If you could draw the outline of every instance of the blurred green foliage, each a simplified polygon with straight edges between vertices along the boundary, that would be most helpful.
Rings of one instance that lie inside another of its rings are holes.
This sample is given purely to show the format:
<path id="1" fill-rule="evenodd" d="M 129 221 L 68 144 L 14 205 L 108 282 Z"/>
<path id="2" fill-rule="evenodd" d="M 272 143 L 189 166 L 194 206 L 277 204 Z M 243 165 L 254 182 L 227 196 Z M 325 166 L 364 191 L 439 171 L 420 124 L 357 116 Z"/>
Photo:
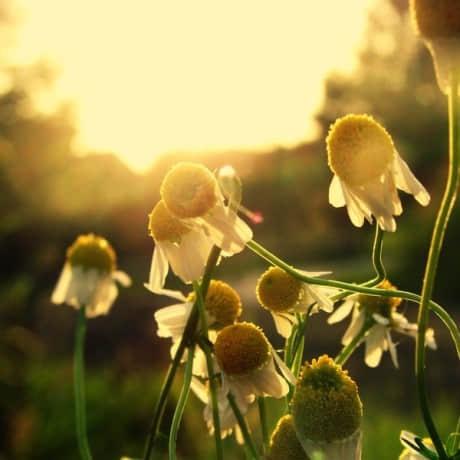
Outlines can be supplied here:
<path id="1" fill-rule="evenodd" d="M 332 269 L 337 278 L 356 282 L 373 275 L 369 257 L 373 233 L 368 225 L 359 230 L 350 225 L 344 209 L 336 210 L 328 205 L 327 191 L 331 175 L 327 168 L 324 140 L 330 122 L 348 112 L 367 112 L 378 118 L 393 136 L 397 148 L 432 194 L 432 204 L 426 209 L 403 197 L 404 213 L 398 220 L 398 233 L 384 236 L 384 260 L 393 283 L 402 288 L 419 291 L 429 238 L 446 171 L 446 101 L 437 90 L 430 57 L 409 27 L 405 2 L 382 2 L 370 13 L 369 27 L 357 70 L 351 75 L 332 74 L 326 81 L 324 103 L 316 117 L 322 132 L 317 141 L 288 149 L 281 148 L 261 154 L 234 152 L 218 155 L 170 155 L 159 158 L 144 175 L 131 172 L 112 153 L 96 153 L 78 158 L 73 151 L 74 122 L 71 107 L 65 104 L 53 114 L 43 114 L 34 109 L 33 95 L 41 86 L 53 83 L 44 64 L 20 69 L 4 66 L 0 70 L 10 83 L 0 94 L 0 298 L 0 428 L 5 435 L 0 438 L 0 459 L 77 459 L 74 430 L 71 357 L 76 313 L 71 308 L 51 306 L 49 297 L 64 261 L 65 250 L 79 233 L 92 231 L 108 238 L 117 251 L 120 268 L 128 272 L 135 282 L 132 288 L 122 291 L 110 315 L 89 322 L 87 338 L 87 379 L 89 436 L 96 458 L 117 458 L 123 455 L 140 456 L 163 373 L 168 365 L 168 342 L 156 338 L 152 312 L 169 301 L 149 294 L 141 285 L 147 279 L 153 244 L 147 233 L 147 216 L 158 198 L 160 181 L 170 165 L 185 158 L 203 162 L 212 169 L 230 162 L 243 178 L 245 205 L 264 214 L 264 223 L 254 227 L 255 238 L 283 258 L 306 269 Z M 365 412 L 364 458 L 372 460 L 395 458 L 400 450 L 398 438 L 401 427 L 424 434 L 413 392 L 412 360 L 413 342 L 403 339 L 400 348 L 401 369 L 396 371 L 386 359 L 375 371 L 365 368 L 360 349 L 347 365 L 362 390 Z M 456 408 L 444 395 L 459 389 L 455 353 L 441 324 L 434 319 L 439 351 L 428 355 L 435 416 L 445 437 L 453 428 Z M 246 316 L 260 320 L 274 339 L 272 322 L 256 307 L 253 284 L 266 265 L 247 251 L 217 267 L 217 275 L 230 279 L 243 297 Z M 456 207 L 446 238 L 435 295 L 458 319 L 459 291 L 458 275 L 460 216 Z M 212 439 L 205 434 L 201 404 L 192 396 L 179 437 L 181 458 L 213 458 Z M 306 355 L 308 359 L 323 353 L 337 354 L 344 325 L 326 326 L 324 314 L 313 319 Z M 230 440 L 224 443 L 231 459 L 245 458 Z M 272 401 L 272 427 L 276 423 L 277 403 Z M 8 15 L 0 14 L 0 22 L 9 27 Z M 405 305 L 406 312 L 414 319 L 415 309 Z M 163 431 L 172 416 L 169 406 Z M 180 286 L 171 276 L 171 286 Z"/>

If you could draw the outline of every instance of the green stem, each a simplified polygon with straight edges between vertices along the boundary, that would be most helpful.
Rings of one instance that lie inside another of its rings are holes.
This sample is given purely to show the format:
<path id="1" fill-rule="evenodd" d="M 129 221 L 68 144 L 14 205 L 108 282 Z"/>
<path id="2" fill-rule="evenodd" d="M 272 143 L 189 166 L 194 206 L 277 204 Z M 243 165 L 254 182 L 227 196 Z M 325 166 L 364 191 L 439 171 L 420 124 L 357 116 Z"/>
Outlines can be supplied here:
<path id="1" fill-rule="evenodd" d="M 188 398 L 192 376 L 194 352 L 194 345 L 188 351 L 183 385 L 176 407 L 171 425 L 169 441 L 169 460 L 176 460 L 176 447 L 178 431 L 185 407 L 186 402 Z"/>
<path id="2" fill-rule="evenodd" d="M 176 373 L 186 347 L 192 344 L 198 322 L 197 302 L 195 302 L 188 320 L 182 337 L 172 362 L 169 367 L 161 388 L 159 397 L 155 409 L 147 440 L 143 459 L 148 460 L 150 459 L 166 404 L 169 393 Z M 202 291 L 205 296 L 209 285 L 213 270 L 217 263 L 221 250 L 214 246 L 212 249 L 208 258 L 201 284 Z"/>
<path id="3" fill-rule="evenodd" d="M 74 361 L 74 385 L 75 399 L 76 421 L 76 428 L 79 452 L 82 460 L 91 460 L 92 458 L 87 437 L 86 414 L 84 380 L 84 348 L 86 325 L 86 320 L 85 305 L 82 305 L 78 312 L 75 340 Z"/>
<path id="4" fill-rule="evenodd" d="M 373 320 L 367 319 L 364 323 L 361 329 L 358 333 L 340 352 L 335 359 L 335 363 L 339 365 L 343 366 L 352 354 L 358 347 L 365 336 L 368 330 L 375 324 Z"/>
<path id="5" fill-rule="evenodd" d="M 411 292 L 399 290 L 390 290 L 374 288 L 363 285 L 358 285 L 334 280 L 330 280 L 310 277 L 298 271 L 293 267 L 289 265 L 264 248 L 253 240 L 246 244 L 251 250 L 272 264 L 278 266 L 294 277 L 312 285 L 320 285 L 334 287 L 352 292 L 357 292 L 376 296 L 393 297 L 398 297 L 418 303 L 420 304 L 421 296 Z M 429 299 L 429 308 L 433 310 L 440 318 L 448 329 L 455 343 L 456 348 L 460 357 L 460 334 L 457 326 L 454 321 L 445 310 L 436 303 Z M 339 300 L 338 296 L 334 296 L 333 300 Z"/>
<path id="6" fill-rule="evenodd" d="M 251 455 L 254 460 L 258 460 L 259 456 L 256 449 L 245 420 L 235 401 L 234 396 L 229 392 L 227 395 L 228 400 L 236 418 L 240 428 L 246 445 L 249 450 Z"/>
<path id="7" fill-rule="evenodd" d="M 386 278 L 386 272 L 383 263 L 382 258 L 383 236 L 384 232 L 376 222 L 375 226 L 376 228 L 374 241 L 372 255 L 372 261 L 374 269 L 376 273 L 376 277 L 369 281 L 363 284 L 366 285 L 377 285 Z"/>
<path id="8" fill-rule="evenodd" d="M 269 433 L 267 423 L 266 408 L 265 399 L 262 395 L 257 398 L 258 402 L 259 415 L 261 426 L 262 435 L 263 443 L 263 451 L 264 455 L 267 455 L 269 447 Z"/>
<path id="9" fill-rule="evenodd" d="M 203 350 L 205 354 L 207 365 L 210 387 L 212 411 L 214 428 L 214 436 L 216 448 L 216 458 L 219 460 L 223 459 L 223 454 L 221 437 L 220 420 L 219 412 L 218 408 L 217 391 L 211 353 L 208 347 L 204 347 Z M 200 317 L 202 335 L 207 342 L 208 337 L 208 327 L 204 301 L 201 287 L 197 282 L 193 282 L 193 286 L 198 305 Z"/>
<path id="10" fill-rule="evenodd" d="M 429 303 L 433 292 L 439 258 L 447 225 L 455 202 L 458 184 L 459 154 L 459 115 L 458 78 L 457 71 L 453 71 L 451 75 L 449 98 L 448 102 L 449 110 L 449 167 L 448 176 L 444 193 L 433 230 L 430 248 L 426 265 L 418 316 L 418 326 L 415 357 L 415 370 L 420 406 L 426 427 L 441 460 L 448 458 L 437 431 L 429 409 L 425 372 L 425 335 L 428 323 Z"/>

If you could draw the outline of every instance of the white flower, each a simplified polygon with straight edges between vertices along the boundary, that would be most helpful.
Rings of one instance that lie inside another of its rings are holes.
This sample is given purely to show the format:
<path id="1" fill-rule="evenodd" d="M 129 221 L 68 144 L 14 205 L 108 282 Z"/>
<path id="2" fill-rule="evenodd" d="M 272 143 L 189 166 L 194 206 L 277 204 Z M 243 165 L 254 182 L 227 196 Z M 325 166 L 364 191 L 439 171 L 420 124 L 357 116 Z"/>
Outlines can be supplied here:
<path id="1" fill-rule="evenodd" d="M 275 398 L 281 398 L 287 394 L 289 387 L 285 379 L 288 379 L 291 383 L 295 383 L 295 378 L 273 349 L 261 330 L 251 323 L 244 322 L 228 326 L 218 332 L 214 346 L 214 350 L 218 366 L 221 370 L 222 386 L 228 387 L 232 394 L 242 399 L 254 396 L 271 396 Z M 275 367 L 275 360 L 284 377 L 279 374 Z"/>
<path id="2" fill-rule="evenodd" d="M 399 456 L 398 460 L 424 460 L 427 458 L 421 454 L 413 447 L 417 446 L 416 440 L 417 436 L 410 432 L 403 430 L 400 435 L 400 441 L 405 447 Z M 434 448 L 433 444 L 430 438 L 423 438 L 423 444 L 427 447 Z M 436 453 L 432 450 L 433 454 Z"/>
<path id="3" fill-rule="evenodd" d="M 322 310 L 330 313 L 333 309 L 333 302 L 329 297 L 335 290 L 318 286 L 310 285 L 297 279 L 278 267 L 270 267 L 267 271 L 262 274 L 258 281 L 256 289 L 257 298 L 262 307 L 270 311 L 274 320 L 276 328 L 279 334 L 286 338 L 290 337 L 293 325 L 297 322 L 296 314 L 306 312 L 311 308 L 310 314 Z M 329 272 L 301 272 L 310 277 L 321 276 Z"/>
<path id="4" fill-rule="evenodd" d="M 370 367 L 375 367 L 379 365 L 383 352 L 389 350 L 394 366 L 398 368 L 396 346 L 391 337 L 391 330 L 416 338 L 418 325 L 411 323 L 401 314 L 395 311 L 401 302 L 401 298 L 365 295 L 351 295 L 328 319 L 328 323 L 332 324 L 340 321 L 352 312 L 352 319 L 342 339 L 342 345 L 348 345 L 355 336 L 359 333 L 366 321 L 370 320 L 374 323 L 367 332 L 365 338 L 365 363 Z M 433 329 L 429 328 L 426 332 L 425 344 L 432 349 L 436 349 Z M 388 281 L 384 281 L 378 287 L 386 289 L 395 289 Z"/>
<path id="5" fill-rule="evenodd" d="M 129 286 L 131 282 L 130 278 L 126 273 L 116 270 L 116 256 L 111 246 L 104 238 L 89 234 L 79 236 L 67 252 L 67 258 L 51 297 L 51 301 L 56 304 L 66 303 L 77 309 L 84 305 L 87 317 L 94 317 L 108 313 L 118 293 L 118 289 L 115 280 L 124 286 Z"/>
<path id="6" fill-rule="evenodd" d="M 328 162 L 331 169 L 335 174 L 330 185 L 329 194 L 329 201 L 332 206 L 337 207 L 347 206 L 347 211 L 351 221 L 356 226 L 361 227 L 365 219 L 372 223 L 374 217 L 382 229 L 386 231 L 396 231 L 396 223 L 394 217 L 402 214 L 402 206 L 398 195 L 397 188 L 413 195 L 416 200 L 424 206 L 428 205 L 430 196 L 423 186 L 414 176 L 405 162 L 399 155 L 394 146 L 392 139 L 385 129 L 371 117 L 366 115 L 349 115 L 338 119 L 331 127 L 327 138 Z"/>
<path id="7" fill-rule="evenodd" d="M 210 250 L 214 244 L 222 249 L 222 256 L 230 256 L 241 251 L 252 236 L 252 232 L 246 223 L 236 215 L 236 198 L 232 195 L 228 195 L 228 205 L 224 205 L 224 199 L 215 176 L 206 168 L 199 164 L 183 162 L 174 166 L 164 178 L 160 190 L 162 199 L 157 204 L 150 215 L 149 230 L 156 244 L 153 256 L 148 284 L 146 286 L 155 293 L 161 294 L 170 265 L 177 276 L 187 283 L 200 279 L 203 273 Z M 227 194 L 230 186 L 228 181 L 225 181 Z M 225 176 L 228 179 L 228 171 Z"/>
<path id="8" fill-rule="evenodd" d="M 243 444 L 244 440 L 232 408 L 227 397 L 229 390 L 227 386 L 220 385 L 217 390 L 217 403 L 219 415 L 221 438 L 223 439 L 229 435 L 235 430 L 235 436 L 238 443 Z M 206 384 L 194 377 L 191 383 L 191 388 L 197 396 L 205 405 L 203 412 L 204 419 L 210 434 L 214 434 L 214 425 L 212 409 L 212 404 L 209 384 Z M 255 399 L 254 395 L 246 395 L 234 394 L 236 404 L 243 415 L 246 414 L 248 407 Z"/>
<path id="9" fill-rule="evenodd" d="M 216 331 L 226 326 L 234 323 L 240 317 L 242 309 L 240 297 L 233 288 L 226 283 L 216 280 L 211 280 L 208 289 L 205 300 L 205 310 L 209 332 L 208 331 L 210 342 L 215 342 Z M 180 303 L 161 308 L 154 313 L 154 317 L 158 327 L 157 333 L 158 337 L 172 338 L 171 356 L 174 357 L 192 310 L 196 295 L 192 293 L 187 297 L 180 293 Z M 193 370 L 194 375 L 207 376 L 207 371 L 206 360 L 203 351 L 198 348 L 195 351 Z M 174 298 L 179 298 L 178 294 L 174 292 Z"/>

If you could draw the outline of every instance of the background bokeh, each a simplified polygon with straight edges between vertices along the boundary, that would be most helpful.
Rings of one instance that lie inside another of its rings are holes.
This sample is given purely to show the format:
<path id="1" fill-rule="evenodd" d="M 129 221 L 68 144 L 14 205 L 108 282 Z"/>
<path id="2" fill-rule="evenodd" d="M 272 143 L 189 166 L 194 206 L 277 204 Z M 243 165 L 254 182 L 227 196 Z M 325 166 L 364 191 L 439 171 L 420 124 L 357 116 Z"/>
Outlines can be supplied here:
<path id="1" fill-rule="evenodd" d="M 199 161 L 212 168 L 231 163 L 244 181 L 244 205 L 263 214 L 264 222 L 254 227 L 255 239 L 290 263 L 308 270 L 332 270 L 337 279 L 357 282 L 373 276 L 370 259 L 373 231 L 369 224 L 358 230 L 349 223 L 344 209 L 336 210 L 328 205 L 327 189 L 332 175 L 327 168 L 324 139 L 331 121 L 347 113 L 369 113 L 382 122 L 392 135 L 398 150 L 430 192 L 433 200 L 427 209 L 419 207 L 411 197 L 403 196 L 404 213 L 398 220 L 398 232 L 384 236 L 384 262 L 393 284 L 408 290 L 420 291 L 430 234 L 446 175 L 447 126 L 446 101 L 436 87 L 431 58 L 410 27 L 406 1 L 382 1 L 371 13 L 358 67 L 351 75 L 331 73 L 325 83 L 324 102 L 315 117 L 322 128 L 317 141 L 259 152 L 231 151 L 219 154 L 170 154 L 157 158 L 145 174 L 133 173 L 112 152 L 95 152 L 76 156 L 72 143 L 75 130 L 72 106 L 65 102 L 55 113 L 41 113 L 33 106 L 33 92 L 53 84 L 53 75 L 44 63 L 18 68 L 1 59 L 2 88 L 0 94 L 0 410 L 0 459 L 76 459 L 72 386 L 72 355 L 76 312 L 68 307 L 51 305 L 50 295 L 64 261 L 65 251 L 79 233 L 95 232 L 106 237 L 117 251 L 119 267 L 133 277 L 133 287 L 122 290 L 110 314 L 89 321 L 86 352 L 89 437 L 96 458 L 140 457 L 161 380 L 168 363 L 169 342 L 156 337 L 152 312 L 171 301 L 152 295 L 142 286 L 148 275 L 154 241 L 147 235 L 147 215 L 159 197 L 159 185 L 167 168 L 181 159 Z M 377 370 L 365 367 L 361 348 L 346 365 L 359 386 L 364 406 L 364 460 L 395 459 L 400 449 L 398 438 L 401 427 L 425 435 L 416 403 L 412 339 L 399 337 L 400 368 L 395 370 L 386 354 Z M 459 371 L 454 349 L 441 323 L 432 316 L 438 344 L 437 352 L 427 352 L 430 399 L 443 437 L 453 430 L 458 412 Z M 244 318 L 260 322 L 275 345 L 281 345 L 268 315 L 257 306 L 254 290 L 255 281 L 266 265 L 248 250 L 218 266 L 216 275 L 232 284 L 243 298 Z M 460 217 L 457 205 L 448 228 L 434 296 L 458 321 L 460 289 L 458 279 Z M 213 446 L 202 422 L 202 406 L 192 395 L 179 436 L 180 458 L 213 458 Z M 324 353 L 337 354 L 345 325 L 327 326 L 325 314 L 316 315 L 308 332 L 306 360 Z M 0 7 L 0 45 L 7 47 L 16 26 L 6 3 Z M 224 444 L 230 458 L 244 458 L 229 440 Z M 412 321 L 416 317 L 416 305 L 405 304 L 401 307 Z M 272 427 L 280 410 L 278 402 L 271 401 Z M 163 429 L 166 433 L 174 400 L 172 396 Z M 169 285 L 182 288 L 172 276 L 168 280 Z M 174 391 L 181 389 L 179 376 Z"/>

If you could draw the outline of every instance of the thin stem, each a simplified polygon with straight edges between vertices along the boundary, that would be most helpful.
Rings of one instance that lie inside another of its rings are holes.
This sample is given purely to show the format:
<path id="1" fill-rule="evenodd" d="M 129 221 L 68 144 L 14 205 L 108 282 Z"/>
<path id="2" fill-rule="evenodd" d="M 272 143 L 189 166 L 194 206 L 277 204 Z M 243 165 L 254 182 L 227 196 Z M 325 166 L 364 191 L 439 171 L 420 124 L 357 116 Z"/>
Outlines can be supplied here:
<path id="1" fill-rule="evenodd" d="M 194 345 L 188 351 L 183 384 L 174 414 L 170 430 L 169 445 L 169 460 L 176 460 L 176 447 L 178 431 L 185 407 L 186 402 L 188 398 L 192 376 L 194 352 Z"/>
<path id="2" fill-rule="evenodd" d="M 229 392 L 227 395 L 228 400 L 236 418 L 240 428 L 246 445 L 249 450 L 251 455 L 254 460 L 258 460 L 259 456 L 256 449 L 245 420 L 238 407 L 235 400 L 233 395 Z"/>
<path id="3" fill-rule="evenodd" d="M 269 446 L 269 433 L 267 423 L 266 408 L 265 399 L 262 395 L 257 398 L 258 404 L 259 414 L 263 443 L 263 452 L 265 456 L 268 452 Z"/>
<path id="4" fill-rule="evenodd" d="M 155 409 L 147 440 L 143 458 L 145 460 L 149 460 L 151 456 L 152 452 L 166 404 L 168 395 L 170 390 L 176 373 L 186 347 L 192 344 L 198 321 L 198 316 L 197 303 L 195 300 L 191 313 L 189 317 L 182 337 L 172 362 L 169 367 L 161 388 L 159 397 Z M 217 263 L 221 250 L 214 246 L 211 250 L 210 254 L 208 258 L 201 284 L 201 290 L 205 296 L 211 279 L 213 269 Z"/>
<path id="5" fill-rule="evenodd" d="M 363 285 L 358 285 L 334 280 L 330 280 L 310 277 L 292 267 L 271 253 L 253 240 L 246 244 L 251 250 L 272 264 L 278 266 L 294 277 L 310 284 L 328 286 L 334 287 L 352 292 L 357 292 L 376 296 L 391 297 L 398 297 L 418 303 L 420 304 L 421 296 L 411 292 L 399 290 L 391 290 L 374 288 Z M 455 322 L 441 306 L 429 299 L 429 308 L 433 310 L 445 324 L 449 330 L 460 357 L 460 335 L 459 330 Z M 345 293 L 341 293 L 331 298 L 334 300 L 339 300 L 339 296 Z"/>
<path id="6" fill-rule="evenodd" d="M 214 373 L 212 358 L 210 351 L 208 347 L 204 347 L 204 351 L 207 365 L 210 387 L 212 411 L 214 427 L 214 435 L 216 447 L 216 458 L 219 460 L 223 459 L 223 454 L 221 438 L 220 420 L 217 397 L 217 391 Z M 207 342 L 208 337 L 208 327 L 204 301 L 201 288 L 197 282 L 193 282 L 193 286 L 198 305 L 200 317 L 202 335 Z"/>
<path id="7" fill-rule="evenodd" d="M 369 329 L 375 324 L 373 320 L 367 319 L 364 323 L 360 331 L 356 335 L 340 352 L 335 359 L 335 363 L 339 365 L 343 366 L 352 354 L 358 347 Z"/>
<path id="8" fill-rule="evenodd" d="M 420 406 L 426 427 L 441 460 L 448 458 L 437 431 L 429 409 L 425 372 L 425 335 L 428 323 L 429 303 L 433 292 L 439 258 L 447 225 L 455 202 L 458 184 L 459 154 L 459 117 L 458 76 L 454 70 L 451 75 L 450 89 L 448 101 L 449 121 L 449 170 L 445 190 L 433 230 L 430 248 L 426 265 L 418 316 L 418 326 L 415 357 L 415 370 Z"/>
<path id="9" fill-rule="evenodd" d="M 87 436 L 85 394 L 84 383 L 84 347 L 86 327 L 86 320 L 85 305 L 82 305 L 78 312 L 75 340 L 74 361 L 74 385 L 75 399 L 76 421 L 76 428 L 79 452 L 82 460 L 91 460 L 92 458 Z"/>
<path id="10" fill-rule="evenodd" d="M 382 258 L 383 236 L 384 233 L 376 221 L 375 228 L 376 228 L 374 241 L 372 255 L 372 261 L 374 269 L 377 277 L 363 284 L 367 285 L 374 285 L 378 284 L 386 278 L 386 272 L 383 263 Z"/>

